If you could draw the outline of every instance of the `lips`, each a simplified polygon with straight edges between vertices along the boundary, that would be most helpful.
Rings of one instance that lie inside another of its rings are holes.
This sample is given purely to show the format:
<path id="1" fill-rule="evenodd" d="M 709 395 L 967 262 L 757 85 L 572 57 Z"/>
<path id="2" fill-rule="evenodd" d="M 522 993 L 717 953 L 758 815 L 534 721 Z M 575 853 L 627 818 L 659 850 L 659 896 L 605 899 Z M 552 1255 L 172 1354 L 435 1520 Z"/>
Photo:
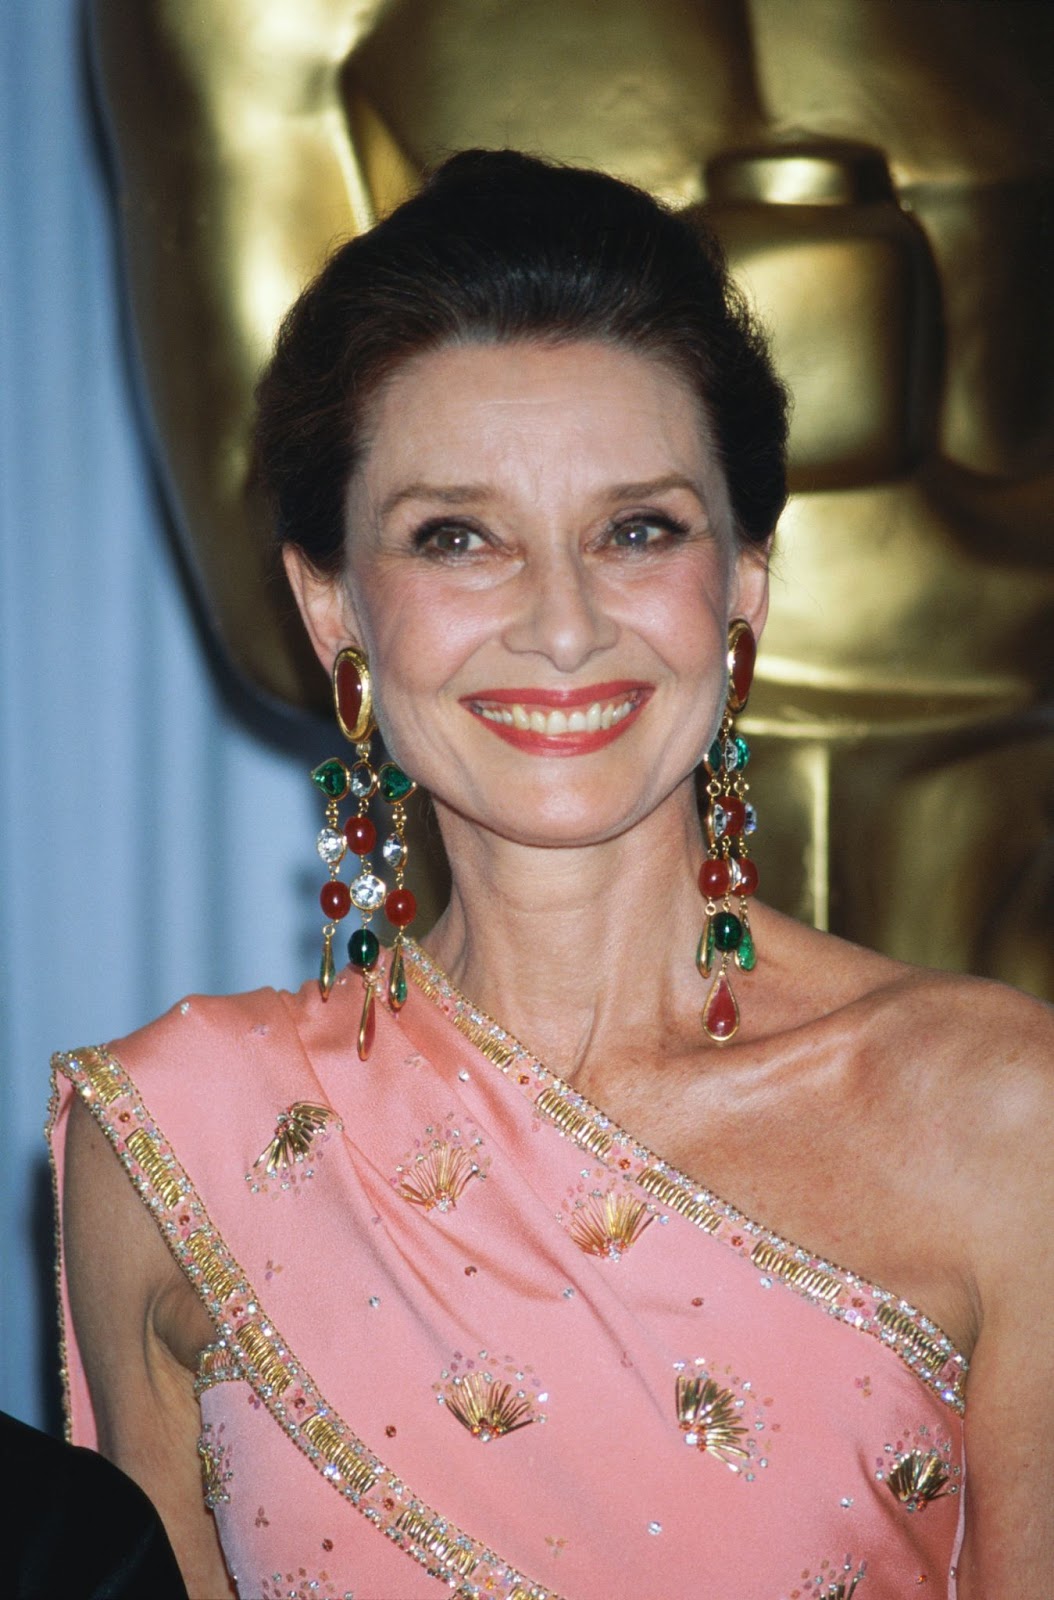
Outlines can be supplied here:
<path id="1" fill-rule="evenodd" d="M 548 754 L 576 754 L 600 748 L 619 735 L 635 718 L 652 692 L 651 684 L 620 682 L 599 684 L 572 690 L 546 690 L 530 688 L 488 691 L 462 699 L 462 704 L 475 716 L 489 725 L 497 735 L 520 748 Z"/>

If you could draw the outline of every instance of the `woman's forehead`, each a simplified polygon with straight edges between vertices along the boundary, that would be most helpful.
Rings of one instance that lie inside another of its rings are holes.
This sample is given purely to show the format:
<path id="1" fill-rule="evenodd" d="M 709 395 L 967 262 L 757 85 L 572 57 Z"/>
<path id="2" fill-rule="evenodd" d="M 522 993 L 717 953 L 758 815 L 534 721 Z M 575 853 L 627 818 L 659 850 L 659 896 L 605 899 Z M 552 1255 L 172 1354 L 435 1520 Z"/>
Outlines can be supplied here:
<path id="1" fill-rule="evenodd" d="M 723 489 L 723 478 L 710 444 L 708 424 L 699 399 L 669 362 L 613 343 L 597 341 L 550 343 L 453 344 L 412 358 L 396 371 L 372 407 L 361 482 L 372 501 L 387 503 L 418 481 L 437 484 L 503 483 L 542 475 L 551 486 L 561 479 L 583 486 L 682 478 L 704 484 L 711 499 Z"/>

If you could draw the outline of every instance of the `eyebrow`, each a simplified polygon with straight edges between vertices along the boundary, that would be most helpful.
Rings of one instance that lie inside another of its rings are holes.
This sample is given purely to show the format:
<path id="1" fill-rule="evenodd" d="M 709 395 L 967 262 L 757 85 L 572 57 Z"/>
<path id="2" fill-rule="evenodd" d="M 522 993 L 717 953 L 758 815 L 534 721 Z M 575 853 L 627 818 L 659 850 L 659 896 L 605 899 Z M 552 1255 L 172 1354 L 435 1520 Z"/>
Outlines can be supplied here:
<path id="1" fill-rule="evenodd" d="M 416 481 L 395 491 L 386 498 L 380 508 L 380 515 L 385 518 L 402 503 L 412 500 L 427 500 L 453 506 L 478 504 L 493 495 L 492 487 L 484 483 L 470 484 L 438 485 L 422 481 Z M 619 502 L 645 499 L 655 494 L 677 489 L 689 491 L 707 514 L 709 509 L 701 487 L 692 479 L 682 474 L 673 473 L 653 479 L 614 485 L 602 490 L 598 498 Z"/>

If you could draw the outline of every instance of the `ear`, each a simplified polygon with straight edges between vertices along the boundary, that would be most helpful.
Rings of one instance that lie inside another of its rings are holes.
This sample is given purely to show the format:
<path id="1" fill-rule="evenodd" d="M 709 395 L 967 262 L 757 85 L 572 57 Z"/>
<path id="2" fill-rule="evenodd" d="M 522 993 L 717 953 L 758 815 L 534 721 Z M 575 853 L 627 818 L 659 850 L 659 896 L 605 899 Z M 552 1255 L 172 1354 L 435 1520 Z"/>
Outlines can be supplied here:
<path id="1" fill-rule="evenodd" d="M 340 578 L 319 573 L 296 547 L 286 544 L 281 551 L 286 573 L 306 629 L 316 653 L 327 673 L 331 673 L 335 657 L 341 648 L 349 644 L 361 646 L 346 588 Z"/>
<path id="2" fill-rule="evenodd" d="M 771 539 L 763 545 L 742 545 L 735 558 L 730 591 L 730 617 L 742 617 L 749 622 L 756 639 L 760 637 L 767 618 L 769 602 L 769 557 L 771 545 Z"/>

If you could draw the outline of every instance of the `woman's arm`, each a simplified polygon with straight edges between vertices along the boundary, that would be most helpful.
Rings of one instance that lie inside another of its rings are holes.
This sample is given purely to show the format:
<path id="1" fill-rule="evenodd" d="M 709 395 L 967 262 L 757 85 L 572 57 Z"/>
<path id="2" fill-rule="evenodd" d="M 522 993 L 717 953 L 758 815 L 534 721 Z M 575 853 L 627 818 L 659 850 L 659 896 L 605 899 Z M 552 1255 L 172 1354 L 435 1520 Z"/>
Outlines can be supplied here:
<path id="1" fill-rule="evenodd" d="M 196 1352 L 211 1337 L 208 1321 L 111 1149 L 84 1106 L 75 1098 L 71 1106 L 66 1150 L 63 1225 L 71 1311 L 96 1418 L 99 1451 L 126 1471 L 147 1492 L 163 1519 L 192 1600 L 224 1600 L 235 1593 L 221 1555 L 214 1519 L 204 1505 L 197 1450 L 201 1414 L 192 1388 Z"/>
<path id="2" fill-rule="evenodd" d="M 1013 998 L 1012 1029 L 1002 1028 L 1003 1059 L 984 1074 L 985 1093 L 977 1108 L 977 1140 L 969 1161 L 977 1182 L 977 1206 L 964 1220 L 975 1261 L 980 1330 L 968 1380 L 966 1422 L 966 1535 L 959 1572 L 959 1600 L 1000 1600 L 1004 1595 L 1048 1593 L 1054 1580 L 1054 1316 L 1051 1309 L 1054 1280 L 1054 1025 L 1040 1008 Z"/>

